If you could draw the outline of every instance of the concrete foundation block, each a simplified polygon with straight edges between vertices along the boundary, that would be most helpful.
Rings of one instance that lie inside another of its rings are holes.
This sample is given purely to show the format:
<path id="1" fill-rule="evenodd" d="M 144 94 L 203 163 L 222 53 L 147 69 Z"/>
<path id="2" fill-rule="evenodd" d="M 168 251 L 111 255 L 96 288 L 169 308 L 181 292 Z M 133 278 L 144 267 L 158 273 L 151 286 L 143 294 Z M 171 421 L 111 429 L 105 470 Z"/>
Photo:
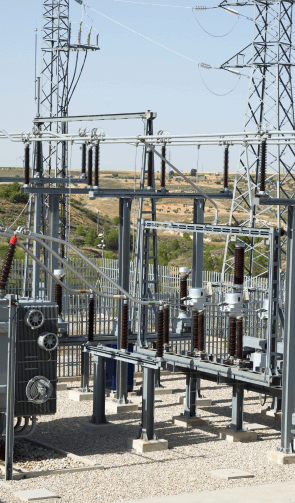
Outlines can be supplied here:
<path id="1" fill-rule="evenodd" d="M 194 428 L 199 426 L 200 427 L 209 424 L 209 420 L 204 419 L 199 417 L 190 417 L 180 416 L 176 416 L 172 418 L 173 425 L 178 426 L 185 428 Z"/>
<path id="2" fill-rule="evenodd" d="M 46 489 L 30 489 L 32 490 L 19 491 L 16 493 L 12 493 L 22 501 L 28 502 L 45 500 L 52 499 L 60 499 L 62 498 L 58 495 Z"/>
<path id="3" fill-rule="evenodd" d="M 173 394 L 173 389 L 169 388 L 155 388 L 155 396 L 158 395 L 166 395 Z"/>
<path id="4" fill-rule="evenodd" d="M 67 383 L 65 382 L 57 382 L 56 386 L 56 390 L 58 391 L 62 391 L 67 390 Z"/>
<path id="5" fill-rule="evenodd" d="M 96 424 L 89 422 L 84 421 L 80 421 L 80 424 L 86 432 L 97 435 L 98 436 L 102 436 L 116 434 L 118 431 L 118 425 L 116 424 L 110 423 L 100 424 Z"/>
<path id="6" fill-rule="evenodd" d="M 295 454 L 291 453 L 287 454 L 279 451 L 268 451 L 267 454 L 267 459 L 272 462 L 278 464 L 282 465 L 289 464 L 294 464 L 295 462 Z"/>
<path id="7" fill-rule="evenodd" d="M 219 437 L 221 440 L 225 440 L 229 442 L 242 442 L 246 443 L 256 441 L 257 439 L 257 433 L 253 431 L 239 430 L 241 431 L 235 431 L 229 428 L 226 428 L 219 430 Z"/>
<path id="8" fill-rule="evenodd" d="M 134 388 L 137 384 L 137 380 L 135 377 L 133 380 L 133 386 Z"/>
<path id="9" fill-rule="evenodd" d="M 282 414 L 282 412 L 281 411 L 277 411 L 274 409 L 261 409 L 261 414 L 263 417 L 263 418 L 271 420 L 281 420 Z"/>
<path id="10" fill-rule="evenodd" d="M 138 404 L 130 403 L 126 404 L 122 404 L 115 402 L 106 402 L 105 406 L 106 408 L 106 413 L 109 414 L 117 414 L 133 412 L 138 410 Z"/>
<path id="11" fill-rule="evenodd" d="M 68 397 L 69 399 L 74 401 L 76 402 L 80 402 L 84 401 L 93 400 L 93 392 L 81 392 L 77 390 L 69 390 Z"/>
<path id="12" fill-rule="evenodd" d="M 168 448 L 168 441 L 163 439 L 152 440 L 146 441 L 148 440 L 136 439 L 128 439 L 127 442 L 127 448 L 132 449 L 141 454 L 148 452 L 167 450 Z"/>
<path id="13" fill-rule="evenodd" d="M 244 429 L 248 431 L 266 430 L 270 429 L 269 428 L 269 426 L 258 424 L 260 423 L 244 423 Z"/>
<path id="14" fill-rule="evenodd" d="M 196 401 L 196 407 L 198 407 L 202 408 L 202 406 L 204 407 L 208 407 L 212 406 L 212 400 L 205 398 L 198 398 Z M 179 404 L 184 404 L 185 402 L 185 396 L 182 396 L 178 398 Z"/>
<path id="15" fill-rule="evenodd" d="M 210 471 L 210 474 L 227 480 L 237 479 L 246 478 L 254 478 L 254 475 L 244 471 L 237 469 L 219 469 L 221 470 L 216 470 Z"/>

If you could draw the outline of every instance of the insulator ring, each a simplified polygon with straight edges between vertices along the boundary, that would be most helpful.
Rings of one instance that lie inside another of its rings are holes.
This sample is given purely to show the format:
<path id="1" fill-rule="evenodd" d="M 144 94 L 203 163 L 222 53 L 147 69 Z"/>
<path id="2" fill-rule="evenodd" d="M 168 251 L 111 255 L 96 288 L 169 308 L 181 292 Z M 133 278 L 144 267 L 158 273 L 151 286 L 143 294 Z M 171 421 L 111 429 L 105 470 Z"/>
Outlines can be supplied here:
<path id="1" fill-rule="evenodd" d="M 237 339 L 236 356 L 238 360 L 242 359 L 243 355 L 243 350 L 242 352 L 243 346 L 243 320 L 241 319 L 237 319 L 236 323 L 237 335 Z"/>
<path id="2" fill-rule="evenodd" d="M 88 150 L 88 186 L 92 186 L 92 156 L 92 150 L 91 146 Z"/>
<path id="3" fill-rule="evenodd" d="M 230 332 L 229 349 L 229 355 L 232 357 L 234 357 L 236 352 L 236 319 L 232 319 L 234 318 L 230 319 L 230 324 L 229 328 Z"/>
<path id="4" fill-rule="evenodd" d="M 164 188 L 165 188 L 165 181 L 166 172 L 165 174 L 166 163 L 163 159 L 162 161 L 161 168 L 161 187 Z M 166 158 L 166 147 L 164 144 L 162 147 L 162 157 Z"/>
<path id="5" fill-rule="evenodd" d="M 197 350 L 198 348 L 198 318 L 199 316 L 198 312 L 194 312 L 193 319 L 193 349 Z"/>
<path id="6" fill-rule="evenodd" d="M 92 295 L 89 300 L 89 307 L 88 326 L 88 342 L 92 342 L 94 338 L 94 298 Z"/>
<path id="7" fill-rule="evenodd" d="M 237 285 L 243 285 L 244 279 L 244 247 L 240 247 L 236 246 L 235 249 L 235 258 L 234 279 L 234 284 Z"/>
<path id="8" fill-rule="evenodd" d="M 86 143 L 83 143 L 82 146 L 82 155 L 81 153 L 82 158 L 81 161 L 82 159 L 81 171 L 82 175 L 85 175 L 86 173 Z"/>
<path id="9" fill-rule="evenodd" d="M 61 315 L 62 313 L 62 287 L 59 283 L 55 283 L 55 301 L 58 306 L 58 315 Z"/>
<path id="10" fill-rule="evenodd" d="M 128 304 L 124 302 L 122 312 L 122 326 L 121 345 L 121 349 L 127 350 L 128 348 Z"/>
<path id="11" fill-rule="evenodd" d="M 168 345 L 169 343 L 169 324 L 170 310 L 168 305 L 167 304 L 164 308 L 164 341 L 165 345 Z"/>
<path id="12" fill-rule="evenodd" d="M 224 152 L 224 189 L 228 189 L 228 171 L 229 153 L 229 148 L 230 147 L 226 146 Z"/>
<path id="13" fill-rule="evenodd" d="M 148 187 L 152 187 L 152 177 L 153 159 L 153 153 L 154 152 L 150 151 L 148 153 Z"/>
<path id="14" fill-rule="evenodd" d="M 99 186 L 99 174 L 100 156 L 100 145 L 98 142 L 95 146 L 95 153 L 94 172 L 94 186 L 97 187 Z"/>
<path id="15" fill-rule="evenodd" d="M 29 163 L 30 157 L 30 148 L 28 144 L 25 148 L 25 159 L 24 172 L 25 182 L 24 180 L 25 185 L 29 185 L 29 177 L 30 161 Z"/>
<path id="16" fill-rule="evenodd" d="M 187 296 L 187 279 L 186 277 L 184 278 L 180 278 L 180 308 L 182 311 L 186 311 L 186 307 L 185 307 L 183 298 L 186 298 Z"/>
<path id="17" fill-rule="evenodd" d="M 164 345 L 163 346 L 164 340 L 164 313 L 163 309 L 159 309 L 158 316 L 158 324 L 157 343 L 157 357 L 162 359 L 163 355 Z"/>
<path id="18" fill-rule="evenodd" d="M 204 350 L 204 312 L 200 312 L 198 315 L 198 350 L 201 352 L 205 351 Z"/>

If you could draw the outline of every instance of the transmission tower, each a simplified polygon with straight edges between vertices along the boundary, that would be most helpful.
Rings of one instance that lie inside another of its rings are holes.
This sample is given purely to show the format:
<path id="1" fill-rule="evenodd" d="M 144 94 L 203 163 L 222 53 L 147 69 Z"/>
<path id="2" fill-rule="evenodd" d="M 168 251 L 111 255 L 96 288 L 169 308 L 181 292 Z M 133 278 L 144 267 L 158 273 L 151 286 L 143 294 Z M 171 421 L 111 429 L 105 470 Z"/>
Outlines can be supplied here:
<path id="1" fill-rule="evenodd" d="M 293 145 L 269 145 L 267 132 L 273 130 L 294 131 L 294 114 L 291 72 L 292 62 L 292 15 L 293 1 L 280 0 L 274 1 L 255 0 L 240 2 L 223 2 L 220 7 L 254 5 L 254 33 L 253 42 L 220 67 L 238 72 L 240 68 L 250 68 L 251 72 L 244 124 L 244 132 L 257 132 L 258 145 L 251 145 L 246 142 L 241 149 L 235 183 L 229 223 L 233 225 L 239 225 L 255 227 L 272 227 L 285 228 L 288 208 L 280 206 L 262 206 L 256 196 L 264 192 L 271 197 L 294 198 L 294 182 L 295 176 L 294 149 Z M 248 254 L 247 268 L 249 276 L 261 275 L 268 271 L 268 256 L 266 246 L 258 239 L 249 239 L 246 246 Z M 222 272 L 229 272 L 232 267 L 232 252 L 229 238 L 227 238 Z M 285 241 L 282 237 L 280 251 L 285 255 Z"/>

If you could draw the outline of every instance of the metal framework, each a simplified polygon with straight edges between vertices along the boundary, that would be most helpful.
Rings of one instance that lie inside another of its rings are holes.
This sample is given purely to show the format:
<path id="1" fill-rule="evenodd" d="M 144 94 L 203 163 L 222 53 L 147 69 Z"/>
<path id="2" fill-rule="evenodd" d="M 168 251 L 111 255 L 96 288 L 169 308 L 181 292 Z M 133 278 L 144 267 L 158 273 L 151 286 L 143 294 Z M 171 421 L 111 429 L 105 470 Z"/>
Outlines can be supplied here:
<path id="1" fill-rule="evenodd" d="M 293 1 L 279 0 L 267 1 L 256 0 L 243 2 L 222 2 L 227 6 L 254 5 L 254 41 L 221 66 L 225 69 L 251 68 L 250 82 L 244 122 L 244 132 L 257 132 L 257 138 L 262 134 L 275 130 L 283 132 L 294 129 L 294 112 L 291 74 L 292 60 L 292 19 Z M 229 222 L 230 224 L 255 227 L 270 227 L 285 228 L 287 211 L 286 206 L 265 206 L 253 197 L 260 191 L 265 192 L 271 197 L 294 198 L 294 179 L 295 170 L 294 157 L 294 145 L 268 145 L 266 149 L 266 163 L 263 167 L 263 137 L 257 145 L 249 144 L 246 138 L 240 152 L 240 157 L 234 185 L 234 193 Z M 247 243 L 246 250 L 250 256 L 248 275 L 264 274 L 268 268 L 268 260 L 267 253 L 261 249 L 260 240 L 251 239 Z M 233 260 L 230 243 L 227 239 L 224 258 L 223 271 L 228 271 L 232 268 Z M 281 252 L 285 255 L 285 237 L 281 241 Z"/>

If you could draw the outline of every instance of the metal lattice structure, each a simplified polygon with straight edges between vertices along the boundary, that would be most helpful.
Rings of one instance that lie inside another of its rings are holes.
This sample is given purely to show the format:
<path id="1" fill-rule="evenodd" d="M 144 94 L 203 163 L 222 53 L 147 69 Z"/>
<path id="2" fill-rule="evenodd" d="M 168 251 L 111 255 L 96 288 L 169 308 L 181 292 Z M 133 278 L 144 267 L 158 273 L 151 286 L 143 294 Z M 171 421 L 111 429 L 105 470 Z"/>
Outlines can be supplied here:
<path id="1" fill-rule="evenodd" d="M 221 66 L 226 69 L 239 68 L 251 68 L 250 82 L 244 122 L 244 132 L 257 131 L 257 138 L 261 137 L 260 145 L 248 145 L 246 140 L 241 148 L 239 162 L 234 185 L 234 192 L 229 223 L 235 225 L 247 225 L 253 227 L 271 227 L 286 228 L 287 208 L 282 206 L 262 206 L 256 196 L 262 188 L 270 197 L 278 197 L 290 198 L 294 197 L 294 180 L 295 170 L 293 145 L 279 146 L 267 146 L 267 132 L 272 130 L 289 131 L 294 130 L 294 113 L 291 72 L 292 62 L 292 16 L 293 2 L 281 0 L 265 2 L 258 0 L 242 3 L 236 2 L 224 3 L 224 6 L 234 5 L 238 6 L 254 5 L 254 35 L 253 42 Z M 249 275 L 265 274 L 268 269 L 268 251 L 261 241 L 253 238 L 248 240 L 246 251 L 250 257 L 247 266 Z M 233 260 L 228 237 L 224 257 L 223 272 L 231 271 Z M 265 173 L 261 172 L 263 149 L 266 154 Z M 281 239 L 281 253 L 285 254 L 285 238 Z"/>

